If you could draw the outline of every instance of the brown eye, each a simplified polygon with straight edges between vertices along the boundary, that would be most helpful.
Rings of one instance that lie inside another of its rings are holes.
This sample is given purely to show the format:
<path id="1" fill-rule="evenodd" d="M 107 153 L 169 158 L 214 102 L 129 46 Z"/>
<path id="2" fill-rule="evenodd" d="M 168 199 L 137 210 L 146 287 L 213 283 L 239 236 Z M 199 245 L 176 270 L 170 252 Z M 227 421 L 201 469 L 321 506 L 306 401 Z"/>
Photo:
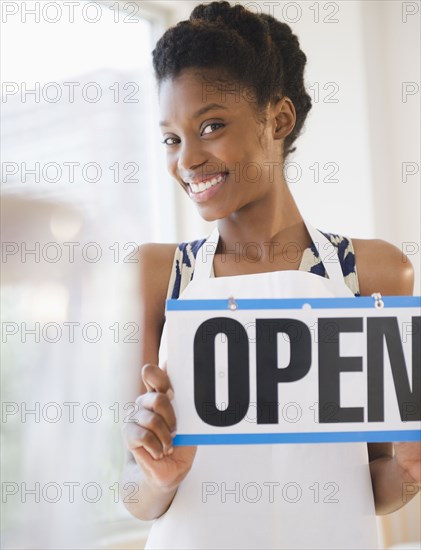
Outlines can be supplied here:
<path id="1" fill-rule="evenodd" d="M 174 145 L 177 143 L 168 143 L 168 140 L 173 140 L 177 141 L 177 138 L 169 137 L 161 141 L 161 143 L 168 146 Z"/>
<path id="2" fill-rule="evenodd" d="M 207 135 L 205 134 L 213 133 L 214 130 L 213 130 L 210 132 L 205 132 L 206 128 L 214 127 L 218 127 L 216 129 L 225 125 L 221 123 L 210 123 L 212 124 L 207 124 L 204 128 L 203 132 L 202 130 L 202 135 Z"/>

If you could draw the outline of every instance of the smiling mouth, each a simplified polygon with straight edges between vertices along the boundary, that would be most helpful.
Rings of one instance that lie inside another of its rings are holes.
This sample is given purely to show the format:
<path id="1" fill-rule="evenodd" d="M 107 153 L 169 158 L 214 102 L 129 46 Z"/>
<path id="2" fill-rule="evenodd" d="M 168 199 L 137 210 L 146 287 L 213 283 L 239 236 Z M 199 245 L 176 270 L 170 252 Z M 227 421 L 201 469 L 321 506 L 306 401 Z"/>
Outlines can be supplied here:
<path id="1" fill-rule="evenodd" d="M 184 182 L 189 188 L 192 194 L 198 194 L 211 188 L 215 186 L 220 183 L 226 179 L 227 173 L 222 173 L 202 181 L 199 183 L 188 182 Z"/>
<path id="2" fill-rule="evenodd" d="M 190 198 L 196 203 L 205 203 L 218 193 L 220 189 L 224 186 L 227 180 L 229 174 L 225 173 L 221 173 L 217 176 L 215 176 L 205 181 L 200 182 L 198 185 L 192 182 L 186 185 L 188 194 Z"/>

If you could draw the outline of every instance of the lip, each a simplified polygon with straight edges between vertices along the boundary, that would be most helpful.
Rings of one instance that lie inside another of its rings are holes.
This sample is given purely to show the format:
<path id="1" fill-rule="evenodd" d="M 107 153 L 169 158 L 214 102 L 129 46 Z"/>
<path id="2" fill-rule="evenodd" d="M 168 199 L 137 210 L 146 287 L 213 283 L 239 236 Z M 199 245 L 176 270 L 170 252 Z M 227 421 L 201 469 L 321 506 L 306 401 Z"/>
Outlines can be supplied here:
<path id="1" fill-rule="evenodd" d="M 201 183 L 205 183 L 213 179 L 222 175 L 222 176 L 226 176 L 228 174 L 225 172 L 219 172 L 217 173 L 213 173 L 206 177 L 202 177 L 188 178 L 184 181 L 189 184 L 193 183 L 197 185 Z"/>
<path id="2" fill-rule="evenodd" d="M 208 200 L 216 194 L 224 184 L 228 178 L 228 174 L 225 173 L 221 182 L 210 188 L 201 192 L 197 193 L 193 193 L 191 189 L 190 185 L 188 185 L 188 193 L 190 198 L 196 202 L 204 202 Z M 212 177 L 205 179 L 199 180 L 204 183 L 216 177 L 213 175 Z"/>

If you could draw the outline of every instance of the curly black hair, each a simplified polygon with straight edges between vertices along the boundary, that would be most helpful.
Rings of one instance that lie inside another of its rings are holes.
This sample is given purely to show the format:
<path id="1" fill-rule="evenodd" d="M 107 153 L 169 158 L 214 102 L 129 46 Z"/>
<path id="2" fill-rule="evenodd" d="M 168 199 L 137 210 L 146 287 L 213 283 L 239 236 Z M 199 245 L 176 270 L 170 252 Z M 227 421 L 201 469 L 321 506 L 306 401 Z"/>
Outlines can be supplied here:
<path id="1" fill-rule="evenodd" d="M 262 111 L 269 103 L 273 103 L 284 96 L 288 96 L 293 103 L 296 111 L 296 123 L 294 128 L 284 141 L 284 158 L 297 149 L 290 147 L 300 133 L 307 115 L 312 106 L 310 97 L 305 90 L 304 79 L 304 69 L 307 59 L 301 50 L 298 39 L 289 26 L 269 15 L 251 12 L 239 4 L 232 6 L 226 1 L 215 1 L 208 4 L 200 4 L 193 9 L 189 19 L 181 22 L 167 30 L 159 40 L 152 54 L 156 81 L 159 87 L 163 80 L 176 78 L 184 69 L 194 68 L 219 71 L 220 77 L 213 80 L 226 82 L 230 80 L 252 90 L 258 110 Z"/>

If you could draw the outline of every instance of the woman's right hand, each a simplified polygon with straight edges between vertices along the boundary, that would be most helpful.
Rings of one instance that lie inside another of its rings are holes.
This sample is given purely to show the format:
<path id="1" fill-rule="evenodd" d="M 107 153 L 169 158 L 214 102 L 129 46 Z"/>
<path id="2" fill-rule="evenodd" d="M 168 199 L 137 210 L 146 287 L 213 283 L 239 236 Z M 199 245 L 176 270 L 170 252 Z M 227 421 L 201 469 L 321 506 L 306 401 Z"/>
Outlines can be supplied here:
<path id="1" fill-rule="evenodd" d="M 174 491 L 190 470 L 197 450 L 196 446 L 173 446 L 172 442 L 176 429 L 176 420 L 171 401 L 174 395 L 170 380 L 166 372 L 166 363 L 163 370 L 158 365 L 147 364 L 142 367 L 142 379 L 148 391 L 137 398 L 135 402 L 136 406 L 135 412 L 129 416 L 129 421 L 125 422 L 123 428 L 123 435 L 126 445 L 137 463 L 143 471 L 147 482 L 157 488 L 167 491 Z"/>

